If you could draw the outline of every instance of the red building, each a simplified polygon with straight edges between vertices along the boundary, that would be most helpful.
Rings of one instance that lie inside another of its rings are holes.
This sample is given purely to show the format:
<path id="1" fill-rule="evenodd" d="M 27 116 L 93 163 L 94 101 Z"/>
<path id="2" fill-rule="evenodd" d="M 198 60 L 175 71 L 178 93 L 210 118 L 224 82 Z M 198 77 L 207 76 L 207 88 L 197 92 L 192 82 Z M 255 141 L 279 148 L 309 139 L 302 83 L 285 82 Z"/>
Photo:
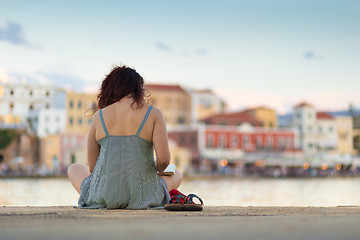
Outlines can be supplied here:
<path id="1" fill-rule="evenodd" d="M 229 150 L 234 149 L 241 150 L 245 152 L 266 151 L 277 152 L 275 151 L 295 150 L 297 147 L 297 134 L 295 129 L 269 129 L 254 127 L 247 123 L 245 123 L 240 126 L 230 126 L 208 125 L 203 126 L 203 147 L 207 149 L 212 149 L 217 148 Z"/>

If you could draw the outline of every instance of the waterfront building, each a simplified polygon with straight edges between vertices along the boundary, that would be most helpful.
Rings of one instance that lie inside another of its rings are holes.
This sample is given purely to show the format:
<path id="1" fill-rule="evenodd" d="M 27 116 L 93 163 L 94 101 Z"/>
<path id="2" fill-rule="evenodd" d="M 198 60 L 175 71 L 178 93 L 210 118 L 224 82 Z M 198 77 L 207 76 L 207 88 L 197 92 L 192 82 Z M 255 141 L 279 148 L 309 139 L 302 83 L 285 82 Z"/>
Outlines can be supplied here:
<path id="1" fill-rule="evenodd" d="M 56 108 L 60 107 L 61 103 L 64 102 L 65 95 L 64 91 L 53 86 L 54 85 L 42 84 L 27 83 L 24 81 L 18 82 L 4 83 L 0 82 L 0 121 L 7 124 L 18 123 L 27 123 L 27 118 L 29 113 L 36 110 Z"/>
<path id="2" fill-rule="evenodd" d="M 13 175 L 32 174 L 35 167 L 42 165 L 39 161 L 39 155 L 38 146 L 39 144 L 38 139 L 34 133 L 28 131 L 24 126 L 18 125 L 3 125 L 0 130 L 2 136 L 6 136 L 9 142 L 5 145 L 3 149 L 0 149 L 0 154 L 3 162 L 7 167 L 9 175 Z M 4 144 L 3 140 L 1 144 Z"/>
<path id="3" fill-rule="evenodd" d="M 259 127 L 254 127 L 248 123 L 244 123 L 239 126 L 204 125 L 201 126 L 199 136 L 201 136 L 202 141 L 199 145 L 200 149 L 208 151 L 221 149 L 229 151 L 234 150 L 240 150 L 244 152 L 255 152 L 259 151 L 276 152 L 294 150 L 298 148 L 297 133 L 296 129 L 277 129 L 273 128 L 271 129 Z"/>
<path id="4" fill-rule="evenodd" d="M 191 161 L 191 150 L 185 147 L 182 147 L 178 146 L 176 142 L 171 139 L 169 139 L 169 146 L 171 158 L 170 163 L 176 165 L 176 169 L 180 170 L 185 176 L 190 171 L 192 166 Z"/>
<path id="5" fill-rule="evenodd" d="M 338 153 L 346 155 L 350 155 L 354 153 L 353 142 L 353 120 L 351 116 L 336 116 L 335 119 L 338 138 L 337 149 Z"/>
<path id="6" fill-rule="evenodd" d="M 197 127 L 177 127 L 169 129 L 168 136 L 169 136 L 169 140 L 175 143 L 177 148 L 183 148 L 188 150 L 189 154 L 189 160 L 187 160 L 193 168 L 197 169 L 199 168 L 200 160 L 200 156 L 198 144 L 198 131 Z"/>
<path id="7" fill-rule="evenodd" d="M 270 108 L 262 106 L 258 107 L 257 107 L 244 110 L 243 113 L 246 113 L 250 115 L 260 122 L 262 122 L 262 126 L 265 128 L 276 128 L 278 127 L 277 120 L 277 115 L 276 111 Z"/>
<path id="8" fill-rule="evenodd" d="M 314 153 L 323 151 L 323 152 L 336 150 L 337 146 L 338 138 L 336 123 L 333 116 L 326 112 L 317 112 L 315 108 L 311 104 L 305 103 L 300 103 L 294 107 L 292 119 L 292 126 L 298 129 L 299 133 L 300 146 L 302 150 L 306 153 Z"/>
<path id="9" fill-rule="evenodd" d="M 59 163 L 61 171 L 65 172 L 70 165 L 74 163 L 79 163 L 87 165 L 87 134 L 80 132 L 67 132 L 60 135 L 60 139 L 59 143 L 60 143 Z"/>
<path id="10" fill-rule="evenodd" d="M 225 112 L 227 107 L 224 101 L 219 97 L 211 90 L 210 89 L 207 89 L 203 90 L 190 90 L 191 97 L 192 101 L 192 108 L 191 112 L 192 118 L 192 126 L 194 126 L 199 122 L 197 121 L 202 120 L 216 114 L 223 113 Z"/>
<path id="11" fill-rule="evenodd" d="M 92 119 L 92 114 L 97 108 L 97 95 L 94 93 L 87 93 L 67 92 L 65 106 L 66 112 L 66 118 L 67 116 L 65 132 L 87 133 L 91 125 Z"/>
<path id="12" fill-rule="evenodd" d="M 146 84 L 145 87 L 151 94 L 150 99 L 150 103 L 156 107 L 162 110 L 166 123 L 169 128 L 179 126 L 191 126 L 191 111 L 192 113 L 191 97 L 190 93 L 179 85 L 153 84 Z"/>
<path id="13" fill-rule="evenodd" d="M 295 152 L 299 150 L 298 139 L 298 134 L 296 129 L 283 129 L 255 127 L 248 123 L 244 123 L 239 126 L 213 125 L 200 124 L 195 128 L 180 128 L 169 130 L 169 138 L 179 146 L 189 149 L 191 154 L 191 165 L 193 169 L 198 172 L 202 168 L 204 164 L 219 164 L 224 158 L 228 164 L 232 164 L 247 161 L 251 158 L 262 155 L 275 153 L 279 155 L 290 152 Z"/>
<path id="14" fill-rule="evenodd" d="M 47 135 L 40 139 L 40 160 L 46 167 L 48 175 L 49 174 L 59 174 L 61 173 L 60 160 L 60 136 L 59 134 L 56 134 L 52 135 Z"/>
<path id="15" fill-rule="evenodd" d="M 54 109 L 56 108 L 52 108 L 50 109 L 43 109 L 31 111 L 28 116 L 28 122 L 30 126 L 36 133 L 38 137 L 43 138 L 47 136 L 48 135 L 59 134 L 63 132 L 64 132 L 66 124 L 66 113 L 64 108 Z"/>

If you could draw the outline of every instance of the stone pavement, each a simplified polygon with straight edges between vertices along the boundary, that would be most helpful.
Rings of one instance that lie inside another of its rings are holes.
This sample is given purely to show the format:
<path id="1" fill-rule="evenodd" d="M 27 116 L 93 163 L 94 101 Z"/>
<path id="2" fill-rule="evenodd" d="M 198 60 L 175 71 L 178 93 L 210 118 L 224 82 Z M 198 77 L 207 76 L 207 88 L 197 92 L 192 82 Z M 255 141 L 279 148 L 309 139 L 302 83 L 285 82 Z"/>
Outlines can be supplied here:
<path id="1" fill-rule="evenodd" d="M 92 210 L 76 209 L 70 206 L 58 207 L 6 207 L 0 207 L 0 240 L 15 239 L 37 240 L 46 239 L 52 240 L 63 239 L 144 239 L 151 240 L 156 239 L 183 240 L 188 239 L 205 240 L 214 239 L 220 240 L 231 239 L 243 239 L 250 240 L 255 239 L 280 240 L 285 239 L 289 240 L 318 239 L 334 240 L 351 239 L 360 240 L 360 207 L 354 207 L 348 206 L 328 208 L 307 207 L 205 207 L 203 212 L 169 212 L 163 209 L 157 210 Z"/>

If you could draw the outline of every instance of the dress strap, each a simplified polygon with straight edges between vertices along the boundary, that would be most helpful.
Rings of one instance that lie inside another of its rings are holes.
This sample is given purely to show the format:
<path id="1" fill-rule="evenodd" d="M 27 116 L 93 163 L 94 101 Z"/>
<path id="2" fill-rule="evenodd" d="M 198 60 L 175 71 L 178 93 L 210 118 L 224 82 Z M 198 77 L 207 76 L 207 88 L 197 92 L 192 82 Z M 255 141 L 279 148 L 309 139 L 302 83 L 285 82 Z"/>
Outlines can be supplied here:
<path id="1" fill-rule="evenodd" d="M 99 112 L 101 123 L 106 136 L 109 136 L 109 134 L 105 124 L 103 116 L 102 109 L 100 109 Z"/>
<path id="2" fill-rule="evenodd" d="M 148 118 L 153 108 L 153 107 L 154 106 L 150 105 L 141 123 L 141 124 L 138 129 L 136 133 L 137 137 L 138 136 L 141 134 L 142 130 L 145 125 Z"/>

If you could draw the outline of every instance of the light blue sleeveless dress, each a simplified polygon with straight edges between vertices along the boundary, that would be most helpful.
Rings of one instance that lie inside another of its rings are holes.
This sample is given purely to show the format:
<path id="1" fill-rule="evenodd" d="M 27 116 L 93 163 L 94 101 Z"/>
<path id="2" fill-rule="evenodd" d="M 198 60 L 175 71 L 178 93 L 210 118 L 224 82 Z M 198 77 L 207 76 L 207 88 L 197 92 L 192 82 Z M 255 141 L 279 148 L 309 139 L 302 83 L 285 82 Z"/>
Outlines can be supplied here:
<path id="1" fill-rule="evenodd" d="M 110 135 L 106 127 L 101 109 L 99 112 L 101 123 L 106 136 L 98 141 L 100 148 L 99 155 L 92 173 L 82 181 L 80 189 L 80 197 L 78 203 L 79 208 L 120 209 L 146 209 L 162 207 L 170 200 L 165 181 L 157 175 L 155 167 L 152 143 L 140 137 L 141 132 L 152 110 L 153 106 L 150 105 L 135 135 Z"/>

